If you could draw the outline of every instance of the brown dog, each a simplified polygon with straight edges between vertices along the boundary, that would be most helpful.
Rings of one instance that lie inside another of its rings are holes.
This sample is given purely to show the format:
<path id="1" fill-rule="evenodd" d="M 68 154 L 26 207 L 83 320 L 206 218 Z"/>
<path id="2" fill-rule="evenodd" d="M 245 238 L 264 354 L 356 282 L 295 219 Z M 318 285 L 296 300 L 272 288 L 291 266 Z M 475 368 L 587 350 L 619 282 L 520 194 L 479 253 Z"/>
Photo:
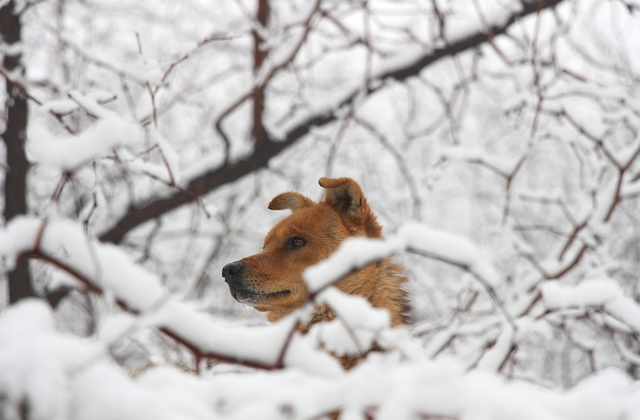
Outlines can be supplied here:
<path id="1" fill-rule="evenodd" d="M 325 200 L 318 203 L 296 192 L 286 192 L 275 197 L 267 206 L 272 210 L 292 209 L 293 213 L 275 226 L 266 236 L 262 252 L 228 264 L 222 269 L 222 274 L 229 286 L 232 296 L 239 302 L 248 304 L 260 311 L 267 312 L 268 321 L 275 322 L 308 302 L 309 294 L 303 276 L 305 269 L 325 259 L 335 251 L 345 239 L 351 236 L 363 236 L 382 239 L 381 229 L 358 184 L 350 178 L 329 179 L 321 178 L 318 183 L 325 189 Z M 340 280 L 336 286 L 345 293 L 366 297 L 373 307 L 386 309 L 390 312 L 392 326 L 404 325 L 407 308 L 407 298 L 402 286 L 406 279 L 402 276 L 403 268 L 388 259 L 372 263 Z M 304 332 L 314 323 L 332 319 L 333 315 L 324 307 L 318 307 L 311 320 L 302 328 Z"/>

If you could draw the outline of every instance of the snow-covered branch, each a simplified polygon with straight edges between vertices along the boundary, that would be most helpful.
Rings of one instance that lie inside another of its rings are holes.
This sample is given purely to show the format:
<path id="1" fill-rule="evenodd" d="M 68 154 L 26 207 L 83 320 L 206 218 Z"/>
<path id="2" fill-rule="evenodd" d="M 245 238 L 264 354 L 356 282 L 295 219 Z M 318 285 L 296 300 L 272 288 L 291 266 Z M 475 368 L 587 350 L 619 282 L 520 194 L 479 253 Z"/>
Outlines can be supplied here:
<path id="1" fill-rule="evenodd" d="M 124 420 L 146 418 L 166 420 L 178 417 L 197 419 L 224 418 L 238 419 L 256 417 L 278 419 L 291 417 L 314 418 L 340 411 L 344 417 L 404 420 L 417 417 L 434 418 L 474 419 L 479 415 L 496 420 L 507 420 L 515 417 L 529 419 L 576 419 L 586 416 L 600 420 L 637 417 L 640 398 L 637 387 L 619 371 L 607 370 L 591 376 L 573 389 L 560 393 L 544 389 L 527 382 L 507 382 L 486 371 L 467 372 L 455 363 L 422 360 L 407 364 L 393 364 L 389 358 L 377 358 L 344 376 L 302 375 L 294 369 L 279 373 L 229 374 L 210 377 L 195 377 L 171 368 L 155 368 L 133 380 L 109 362 L 101 343 L 63 335 L 55 331 L 52 313 L 46 305 L 36 301 L 25 301 L 0 314 L 0 367 L 3 373 L 0 379 L 3 401 L 0 410 L 3 418 L 46 417 L 77 419 L 90 418 L 99 420 L 117 418 Z"/>
<path id="2" fill-rule="evenodd" d="M 75 287 L 97 293 L 114 301 L 123 309 L 142 318 L 144 326 L 156 328 L 187 347 L 194 354 L 197 370 L 201 359 L 211 359 L 265 369 L 279 369 L 286 365 L 300 363 L 300 358 L 289 358 L 289 348 L 304 346 L 303 342 L 294 340 L 297 323 L 295 318 L 268 327 L 254 328 L 225 328 L 215 323 L 210 317 L 170 298 L 154 275 L 135 264 L 123 252 L 113 245 L 98 243 L 88 238 L 80 225 L 66 221 L 28 218 L 16 218 L 0 234 L 0 253 L 5 259 L 10 270 L 21 257 L 40 259 L 63 271 L 83 285 Z M 313 361 L 328 372 L 336 372 L 337 367 L 328 356 L 306 349 L 319 356 Z"/>
<path id="3" fill-rule="evenodd" d="M 403 81 L 418 75 L 424 69 L 444 59 L 482 45 L 490 35 L 494 37 L 505 32 L 515 23 L 526 16 L 558 5 L 562 0 L 523 2 L 517 13 L 500 16 L 498 22 L 491 22 L 491 35 L 484 33 L 459 33 L 444 46 L 425 51 L 412 48 L 400 58 L 389 59 L 377 68 L 364 92 L 360 86 L 348 92 L 316 113 L 306 116 L 290 126 L 277 142 L 267 142 L 256 146 L 252 153 L 234 162 L 228 162 L 190 180 L 185 189 L 194 195 L 179 191 L 168 197 L 150 197 L 145 203 L 135 204 L 116 222 L 99 236 L 102 240 L 119 243 L 129 231 L 145 222 L 158 217 L 185 204 L 193 202 L 193 198 L 214 190 L 234 181 L 258 168 L 267 166 L 269 160 L 296 143 L 317 127 L 321 127 L 333 122 L 338 118 L 342 109 L 355 102 L 362 96 L 370 96 L 384 87 L 387 80 Z M 242 103 L 250 97 L 252 90 L 242 95 L 226 108 L 217 121 L 221 121 Z M 275 66 L 276 71 L 281 66 Z"/>

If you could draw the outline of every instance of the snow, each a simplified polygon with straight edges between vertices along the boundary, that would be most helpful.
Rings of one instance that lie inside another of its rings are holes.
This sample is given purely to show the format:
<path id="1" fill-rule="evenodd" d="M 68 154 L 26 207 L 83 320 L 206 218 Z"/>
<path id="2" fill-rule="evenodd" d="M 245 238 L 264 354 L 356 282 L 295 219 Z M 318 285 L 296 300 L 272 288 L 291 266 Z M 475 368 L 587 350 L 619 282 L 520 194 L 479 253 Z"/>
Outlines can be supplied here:
<path id="1" fill-rule="evenodd" d="M 304 276 L 311 292 L 316 292 L 344 277 L 353 270 L 360 268 L 373 261 L 387 258 L 395 254 L 405 251 L 417 253 L 432 258 L 445 261 L 469 271 L 491 287 L 500 284 L 499 276 L 494 267 L 481 257 L 477 247 L 467 238 L 461 235 L 445 232 L 414 222 L 409 222 L 401 226 L 397 235 L 386 240 L 355 237 L 349 238 L 342 243 L 339 250 L 324 261 L 306 270 Z"/>
<path id="2" fill-rule="evenodd" d="M 150 131 L 151 146 L 149 155 L 159 155 L 160 163 L 151 162 L 146 154 L 141 156 L 137 156 L 125 149 L 118 150 L 118 156 L 121 161 L 125 162 L 128 168 L 134 171 L 144 174 L 161 181 L 169 185 L 179 185 L 181 180 L 180 161 L 180 157 L 168 141 L 156 130 Z"/>
<path id="3" fill-rule="evenodd" d="M 57 259 L 80 274 L 93 286 L 101 289 L 106 296 L 123 303 L 128 310 L 141 314 L 137 321 L 139 327 L 152 326 L 167 329 L 204 353 L 213 353 L 224 357 L 275 366 L 288 336 L 294 327 L 295 319 L 290 318 L 278 323 L 257 329 L 250 327 L 224 327 L 219 325 L 210 317 L 182 303 L 171 300 L 155 275 L 135 263 L 119 248 L 114 245 L 95 242 L 86 236 L 81 225 L 64 220 L 47 220 L 42 230 L 43 222 L 33 218 L 23 217 L 12 220 L 6 229 L 0 232 L 3 246 L 0 253 L 11 261 L 20 253 L 33 250 L 38 234 L 42 231 L 39 251 L 46 256 Z M 285 362 L 290 360 L 302 369 L 309 368 L 316 371 L 320 366 L 325 374 L 332 375 L 340 371 L 335 362 L 324 353 L 309 350 L 305 359 L 285 358 Z M 108 322 L 102 333 L 107 341 L 125 334 L 133 325 L 133 319 L 119 318 Z"/>
<path id="4" fill-rule="evenodd" d="M 10 310 L 4 311 L 0 320 L 0 343 L 3 347 L 26 337 L 33 336 L 43 333 L 53 331 L 54 328 L 51 309 L 42 303 L 35 300 L 31 301 L 27 300 L 16 305 Z"/>
<path id="5" fill-rule="evenodd" d="M 66 98 L 64 99 L 57 99 L 48 101 L 43 104 L 43 109 L 58 115 L 65 115 L 69 114 L 78 110 L 78 105 L 70 99 Z"/>
<path id="6" fill-rule="evenodd" d="M 3 395 L 3 402 L 0 406 L 0 417 L 7 419 L 21 418 L 16 409 L 23 400 L 28 404 L 30 418 L 39 419 L 63 419 L 68 418 L 69 395 L 65 392 L 70 381 L 69 372 L 80 366 L 100 351 L 95 345 L 72 337 L 66 337 L 56 333 L 53 326 L 53 314 L 44 302 L 33 300 L 26 300 L 13 306 L 0 314 L 0 390 L 0 395 Z"/>
<path id="7" fill-rule="evenodd" d="M 132 334 L 132 332 L 139 329 L 144 326 L 140 318 L 128 313 L 117 313 L 104 316 L 100 323 L 97 335 L 103 343 L 116 343 L 120 341 L 125 337 Z"/>
<path id="8" fill-rule="evenodd" d="M 31 125 L 28 136 L 27 149 L 31 162 L 46 164 L 59 168 L 64 171 L 72 171 L 93 160 L 109 155 L 113 149 L 121 146 L 134 144 L 143 138 L 143 130 L 137 122 L 112 114 L 102 117 L 94 124 L 77 135 L 61 136 L 55 136 L 43 127 L 36 125 Z"/>
<path id="9" fill-rule="evenodd" d="M 398 234 L 405 242 L 408 250 L 419 253 L 457 265 L 467 270 L 484 282 L 493 287 L 501 283 L 500 277 L 493 265 L 482 257 L 477 247 L 465 236 L 448 232 L 444 232 L 415 222 L 410 222 L 405 224 L 399 229 Z"/>
<path id="10" fill-rule="evenodd" d="M 188 419 L 205 419 L 210 418 L 210 410 L 205 399 L 192 397 L 187 393 L 177 388 L 172 389 L 166 384 L 162 388 L 132 381 L 126 374 L 105 364 L 100 364 L 88 368 L 73 381 L 70 388 L 70 393 L 73 397 L 73 403 L 71 407 L 71 418 L 79 419 L 90 418 L 98 420 L 103 419 L 142 419 L 142 420 L 183 418 Z M 95 384 L 102 384 L 98 388 Z"/>
<path id="11" fill-rule="evenodd" d="M 42 226 L 42 221 L 26 216 L 16 216 L 4 229 L 0 230 L 0 255 L 4 257 L 4 262 L 6 266 L 7 270 L 12 270 L 15 266 L 19 255 L 28 251 L 33 248 L 34 240 Z"/>
<path id="12" fill-rule="evenodd" d="M 358 296 L 347 295 L 335 288 L 329 288 L 318 295 L 316 299 L 316 303 L 325 303 L 341 318 L 350 325 L 354 325 L 358 322 L 369 325 L 370 327 L 380 329 L 390 326 L 390 319 L 387 312 L 383 310 L 372 308 L 365 298 Z"/>
<path id="13" fill-rule="evenodd" d="M 554 282 L 548 282 L 542 286 L 542 294 L 546 308 L 553 310 L 567 310 L 573 308 L 586 308 L 591 307 L 602 308 L 613 317 L 629 326 L 636 332 L 640 332 L 640 305 L 632 299 L 624 295 L 620 287 L 616 282 L 609 280 L 592 279 L 583 281 L 577 285 L 564 285 Z"/>
<path id="14" fill-rule="evenodd" d="M 374 406 L 379 419 L 410 419 L 417 413 L 466 419 L 578 419 L 587 417 L 594 419 L 638 418 L 637 405 L 638 389 L 626 376 L 616 370 L 603 370 L 566 393 L 559 393 L 515 380 L 507 381 L 493 373 L 508 354 L 515 332 L 507 327 L 503 328 L 494 347 L 481 359 L 476 370 L 468 371 L 450 359 L 429 360 L 426 353 L 413 345 L 406 329 L 388 330 L 389 318 L 387 312 L 370 308 L 362 298 L 347 296 L 333 288 L 324 289 L 317 299 L 331 306 L 342 321 L 318 325 L 306 336 L 294 335 L 285 355 L 286 369 L 279 373 L 231 374 L 208 377 L 195 377 L 171 368 L 156 368 L 133 380 L 110 361 L 105 349 L 136 329 L 145 327 L 168 328 L 194 344 L 205 354 L 210 351 L 240 359 L 274 363 L 298 317 L 289 317 L 273 325 L 257 327 L 221 327 L 207 315 L 195 312 L 185 305 L 168 299 L 155 309 L 148 306 L 158 300 L 158 285 L 151 277 L 111 246 L 91 242 L 69 222 L 48 221 L 42 236 L 41 250 L 47 252 L 60 246 L 54 239 L 64 237 L 67 244 L 65 261 L 85 271 L 91 264 L 83 266 L 78 259 L 78 247 L 92 248 L 97 261 L 118 267 L 122 277 L 116 280 L 108 270 L 102 270 L 99 285 L 110 290 L 114 297 L 142 310 L 143 315 L 119 314 L 108 316 L 100 330 L 99 341 L 91 342 L 57 333 L 54 328 L 52 311 L 42 301 L 28 300 L 12 306 L 0 315 L 0 388 L 8 402 L 2 408 L 4 418 L 15 418 L 19 400 L 28 399 L 33 418 L 74 419 L 165 419 L 246 418 L 261 413 L 260 418 L 280 418 L 283 410 L 308 418 L 346 406 L 348 416 L 354 418 Z M 638 323 L 640 309 L 611 282 L 593 281 L 570 287 L 549 283 L 542 288 L 545 305 L 555 309 L 581 305 L 602 305 L 624 321 Z M 388 353 L 374 353 L 349 372 L 343 372 L 335 359 L 316 347 L 321 340 L 326 349 L 353 355 L 353 347 L 343 346 L 354 337 L 344 332 L 344 325 L 350 325 L 362 346 L 369 346 L 375 337 L 390 345 Z M 475 248 L 458 237 L 442 234 L 437 238 L 468 247 L 443 253 L 469 265 L 477 264 Z M 34 239 L 41 221 L 26 218 L 12 222 L 2 233 L 6 237 L 19 231 Z M 382 241 L 356 241 L 345 249 L 360 245 L 383 259 L 394 246 Z M 426 242 L 404 233 L 397 236 L 428 249 Z M 4 250 L 15 253 L 26 248 L 24 244 L 13 242 L 13 246 L 4 245 Z M 402 228 L 417 234 L 434 233 L 413 225 Z M 534 329 L 530 320 L 522 325 L 523 330 Z M 367 262 L 361 254 L 360 263 Z"/>
<path id="15" fill-rule="evenodd" d="M 483 151 L 478 149 L 470 148 L 443 148 L 438 151 L 442 157 L 454 160 L 459 160 L 482 165 L 490 169 L 504 177 L 508 177 L 512 175 L 519 164 L 520 160 L 501 157 Z"/>
<path id="16" fill-rule="evenodd" d="M 450 329 L 446 329 L 436 333 L 432 335 L 429 341 L 428 345 L 426 345 L 424 350 L 427 355 L 432 358 L 435 358 L 439 352 L 441 352 L 447 343 L 454 338 L 454 333 Z"/>
<path id="17" fill-rule="evenodd" d="M 345 239 L 341 245 L 339 250 L 327 259 L 307 269 L 303 275 L 312 294 L 337 281 L 353 270 L 363 267 L 373 261 L 383 259 L 388 257 L 400 250 L 392 240 L 385 241 L 374 239 L 355 237 Z"/>
<path id="18" fill-rule="evenodd" d="M 120 159 L 127 162 L 128 167 L 134 171 L 151 176 L 152 178 L 160 180 L 166 183 L 170 183 L 171 179 L 166 165 L 148 162 L 149 161 L 144 161 L 130 153 L 126 151 L 119 151 L 119 157 Z"/>
<path id="19" fill-rule="evenodd" d="M 481 370 L 485 370 L 498 371 L 502 364 L 506 359 L 510 351 L 513 344 L 514 330 L 508 326 L 504 326 L 500 334 L 492 348 L 485 353 L 478 363 L 477 367 Z"/>
<path id="20" fill-rule="evenodd" d="M 20 42 L 15 42 L 10 44 L 8 43 L 3 43 L 0 47 L 0 52 L 9 56 L 16 56 L 22 54 L 24 51 L 24 45 Z"/>
<path id="21" fill-rule="evenodd" d="M 631 198 L 640 195 L 640 182 L 636 181 L 634 182 L 627 182 L 623 183 L 620 194 L 622 198 Z"/>
<path id="22" fill-rule="evenodd" d="M 373 79 L 384 77 L 386 75 L 405 68 L 415 63 L 425 56 L 432 52 L 432 51 L 422 46 L 411 45 L 389 57 L 386 57 L 382 60 L 378 60 L 374 61 L 374 65 L 372 73 L 374 75 Z"/>
<path id="23" fill-rule="evenodd" d="M 136 75 L 141 79 L 147 82 L 152 85 L 156 85 L 162 82 L 162 78 L 164 73 L 156 61 L 147 59 L 141 57 L 139 60 L 131 65 L 132 73 Z"/>
<path id="24" fill-rule="evenodd" d="M 640 150 L 640 134 L 637 134 L 633 141 L 632 141 L 624 147 L 619 150 L 612 152 L 618 165 L 621 167 L 628 167 L 633 160 L 638 154 Z"/>
<path id="25" fill-rule="evenodd" d="M 340 322 L 319 323 L 313 326 L 308 335 L 317 342 L 322 343 L 322 347 L 339 355 L 360 355 L 370 348 L 381 332 L 390 327 L 390 316 L 387 310 L 372 308 L 363 297 L 346 295 L 337 289 L 332 287 L 322 291 L 315 300 L 319 304 L 326 303 L 340 320 Z"/>
<path id="26" fill-rule="evenodd" d="M 256 362 L 267 366 L 276 364 L 287 338 L 294 327 L 295 319 L 289 318 L 275 324 L 258 328 L 245 326 L 227 327 L 221 326 L 208 316 L 177 302 L 169 301 L 158 312 L 152 316 L 152 325 L 162 328 L 166 328 L 194 345 L 205 354 L 211 353 L 230 358 L 250 362 Z M 306 354 L 307 358 L 301 359 L 287 353 L 284 360 L 287 365 L 291 364 L 303 370 L 308 369 L 316 372 L 319 368 L 325 375 L 334 375 L 339 373 L 339 369 L 334 360 L 330 358 L 324 353 L 310 349 Z M 292 346 L 305 346 L 304 343 L 294 342 Z"/>
<path id="27" fill-rule="evenodd" d="M 114 93 L 98 89 L 93 89 L 83 94 L 79 92 L 75 91 L 70 92 L 67 98 L 59 98 L 46 101 L 42 104 L 42 109 L 53 114 L 64 116 L 80 110 L 81 102 L 89 101 L 94 109 L 97 109 L 97 105 L 115 100 L 116 96 Z M 102 110 L 98 112 L 102 115 Z"/>
<path id="28" fill-rule="evenodd" d="M 0 317 L 0 364 L 3 374 L 0 378 L 0 386 L 11 403 L 27 396 L 33 418 L 74 419 L 169 419 L 242 418 L 264 412 L 267 418 L 278 418 L 278 407 L 287 407 L 305 418 L 343 406 L 350 407 L 352 415 L 369 407 L 378 407 L 379 418 L 410 418 L 415 411 L 465 419 L 490 418 L 498 420 L 512 418 L 521 410 L 518 418 L 580 419 L 586 415 L 593 419 L 612 419 L 634 414 L 635 398 L 638 391 L 619 371 L 604 371 L 565 394 L 557 394 L 540 389 L 528 383 L 508 383 L 494 375 L 478 372 L 467 373 L 454 363 L 425 361 L 408 365 L 398 364 L 381 355 L 366 361 L 349 374 L 327 379 L 313 375 L 303 375 L 295 369 L 274 374 L 230 375 L 198 378 L 168 367 L 152 369 L 133 381 L 105 358 L 91 359 L 94 354 L 91 346 L 76 338 L 67 338 L 53 332 L 52 313 L 43 302 L 25 301 L 4 312 Z M 32 327 L 27 330 L 16 328 L 24 319 L 30 319 Z M 5 410 L 3 418 L 11 419 L 16 414 Z M 14 352 L 21 352 L 17 359 Z"/>

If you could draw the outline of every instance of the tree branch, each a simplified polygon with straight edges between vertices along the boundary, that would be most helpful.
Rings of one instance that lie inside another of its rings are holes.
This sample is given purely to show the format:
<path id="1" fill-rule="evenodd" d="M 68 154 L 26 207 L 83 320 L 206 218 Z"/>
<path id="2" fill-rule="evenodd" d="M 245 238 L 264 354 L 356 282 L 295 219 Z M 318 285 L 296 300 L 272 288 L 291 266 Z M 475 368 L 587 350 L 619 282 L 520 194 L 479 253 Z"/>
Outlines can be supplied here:
<path id="1" fill-rule="evenodd" d="M 220 166 L 193 179 L 186 188 L 191 194 L 181 191 L 167 197 L 146 199 L 146 204 L 131 207 L 116 223 L 100 235 L 100 241 L 119 243 L 129 231 L 146 222 L 191 202 L 196 198 L 215 190 L 221 186 L 235 181 L 259 169 L 267 167 L 270 159 L 297 142 L 310 132 L 313 127 L 326 125 L 337 120 L 340 116 L 333 112 L 324 112 L 311 116 L 290 130 L 282 141 L 275 142 L 270 134 L 265 132 L 265 141 L 256 144 L 253 153 L 233 163 L 227 162 Z M 428 52 L 414 62 L 402 67 L 387 71 L 373 77 L 371 83 L 363 89 L 356 89 L 332 108 L 338 110 L 354 103 L 357 99 L 371 95 L 384 87 L 384 83 L 378 83 L 390 79 L 402 81 L 417 75 L 424 69 L 444 58 L 453 56 L 480 46 L 487 42 L 491 38 L 503 34 L 512 25 L 525 16 L 557 6 L 564 0 L 523 1 L 520 13 L 513 15 L 500 25 L 491 26 L 488 32 L 477 33 Z"/>

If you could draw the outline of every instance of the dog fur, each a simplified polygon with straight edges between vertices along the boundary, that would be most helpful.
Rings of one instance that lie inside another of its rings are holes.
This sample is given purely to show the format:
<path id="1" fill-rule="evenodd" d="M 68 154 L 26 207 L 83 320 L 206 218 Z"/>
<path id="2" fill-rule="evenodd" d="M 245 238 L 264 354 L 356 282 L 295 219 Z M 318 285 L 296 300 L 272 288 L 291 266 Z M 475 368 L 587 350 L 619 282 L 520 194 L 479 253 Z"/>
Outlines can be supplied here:
<path id="1" fill-rule="evenodd" d="M 350 178 L 320 178 L 319 183 L 325 190 L 325 201 L 316 202 L 296 192 L 285 192 L 275 197 L 267 206 L 272 210 L 292 209 L 292 214 L 281 221 L 266 235 L 262 252 L 226 265 L 223 269 L 223 275 L 233 297 L 238 301 L 249 305 L 260 311 L 266 312 L 269 321 L 275 322 L 305 304 L 310 297 L 303 276 L 305 269 L 325 259 L 338 249 L 341 243 L 350 236 L 363 236 L 373 238 L 382 238 L 382 230 L 359 185 Z M 365 297 L 373 307 L 386 309 L 390 312 L 392 327 L 406 324 L 407 298 L 403 286 L 406 280 L 402 267 L 394 263 L 389 258 L 368 265 L 337 282 L 336 287 L 345 293 Z M 325 306 L 318 306 L 308 323 L 300 327 L 304 333 L 312 324 L 333 319 L 333 315 Z"/>

